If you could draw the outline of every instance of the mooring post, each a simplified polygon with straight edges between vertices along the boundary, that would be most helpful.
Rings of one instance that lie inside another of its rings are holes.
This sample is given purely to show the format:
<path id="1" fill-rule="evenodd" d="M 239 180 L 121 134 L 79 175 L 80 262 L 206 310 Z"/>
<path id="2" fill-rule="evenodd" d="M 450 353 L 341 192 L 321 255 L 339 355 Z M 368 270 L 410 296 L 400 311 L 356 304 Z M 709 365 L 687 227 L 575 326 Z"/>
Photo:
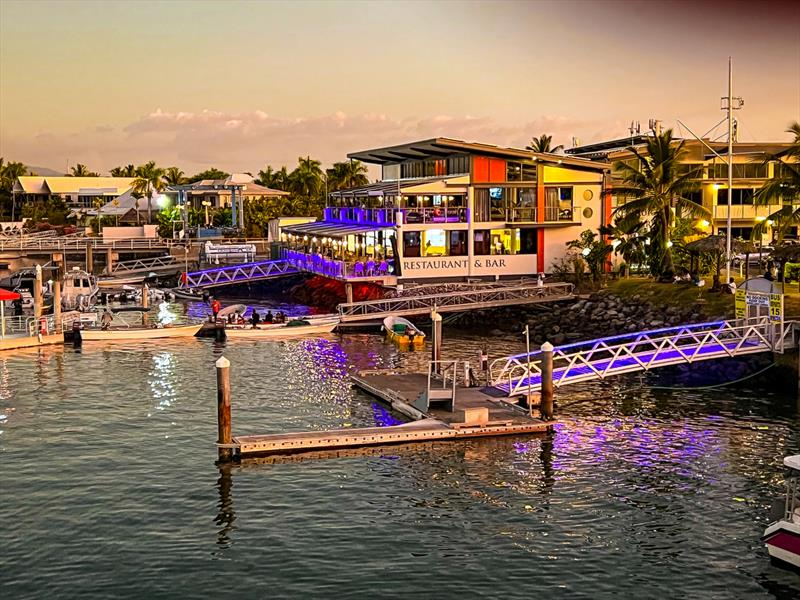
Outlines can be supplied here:
<path id="1" fill-rule="evenodd" d="M 441 349 L 442 343 L 442 317 L 434 308 L 431 312 L 432 330 L 432 351 L 431 359 L 434 363 L 434 372 L 439 373 L 441 367 L 440 362 L 442 359 L 442 353 Z"/>
<path id="2" fill-rule="evenodd" d="M 91 274 L 93 271 L 93 247 L 89 239 L 86 246 L 86 271 Z"/>
<path id="3" fill-rule="evenodd" d="M 353 303 L 353 290 L 352 283 L 345 283 L 346 302 L 349 304 Z"/>
<path id="4" fill-rule="evenodd" d="M 218 443 L 225 446 L 218 446 L 218 455 L 219 461 L 224 462 L 231 461 L 233 454 L 233 449 L 227 446 L 232 444 L 231 421 L 231 399 L 230 376 L 230 361 L 223 356 L 218 359 L 215 364 L 217 371 L 217 406 L 218 428 Z"/>
<path id="5" fill-rule="evenodd" d="M 106 252 L 106 274 L 110 276 L 113 274 L 113 259 L 114 261 L 113 254 L 114 254 L 113 249 L 109 247 Z"/>
<path id="6" fill-rule="evenodd" d="M 41 265 L 37 264 L 35 270 L 34 297 L 34 316 L 37 320 L 41 318 L 43 311 L 43 292 L 42 287 L 43 281 Z M 37 332 L 39 328 L 39 323 L 36 322 Z"/>
<path id="7" fill-rule="evenodd" d="M 61 321 L 62 314 L 61 299 L 61 282 L 60 275 L 57 276 L 53 283 L 53 304 L 54 326 L 55 332 L 63 331 Z"/>
<path id="8" fill-rule="evenodd" d="M 554 348 L 551 343 L 546 342 L 541 345 L 542 356 L 541 369 L 541 388 L 540 409 L 543 419 L 548 420 L 552 419 L 553 415 L 553 352 Z"/>

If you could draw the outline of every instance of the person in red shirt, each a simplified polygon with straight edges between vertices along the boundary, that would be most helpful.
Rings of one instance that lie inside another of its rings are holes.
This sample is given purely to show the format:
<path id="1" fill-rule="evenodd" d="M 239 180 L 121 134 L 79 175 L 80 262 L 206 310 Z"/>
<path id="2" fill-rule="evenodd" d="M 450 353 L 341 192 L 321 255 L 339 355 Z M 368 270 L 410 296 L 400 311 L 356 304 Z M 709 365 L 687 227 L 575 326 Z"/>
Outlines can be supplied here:
<path id="1" fill-rule="evenodd" d="M 211 307 L 214 321 L 216 322 L 219 313 L 221 309 L 221 305 L 219 301 L 217 299 L 213 299 L 211 303 Z"/>

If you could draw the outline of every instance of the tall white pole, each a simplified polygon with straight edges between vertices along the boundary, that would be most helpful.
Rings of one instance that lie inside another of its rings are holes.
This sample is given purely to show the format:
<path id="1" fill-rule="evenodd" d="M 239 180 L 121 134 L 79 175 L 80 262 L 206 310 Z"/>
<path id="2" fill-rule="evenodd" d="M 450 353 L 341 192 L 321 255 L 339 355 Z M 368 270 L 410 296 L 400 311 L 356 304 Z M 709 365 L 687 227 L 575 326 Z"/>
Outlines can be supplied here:
<path id="1" fill-rule="evenodd" d="M 732 231 L 732 195 L 733 173 L 733 123 L 732 118 L 733 88 L 732 65 L 732 57 L 729 58 L 728 97 L 727 108 L 728 130 L 728 175 L 727 220 L 726 224 L 727 230 L 726 241 L 727 245 L 726 250 L 726 284 L 730 281 L 731 273 Z"/>

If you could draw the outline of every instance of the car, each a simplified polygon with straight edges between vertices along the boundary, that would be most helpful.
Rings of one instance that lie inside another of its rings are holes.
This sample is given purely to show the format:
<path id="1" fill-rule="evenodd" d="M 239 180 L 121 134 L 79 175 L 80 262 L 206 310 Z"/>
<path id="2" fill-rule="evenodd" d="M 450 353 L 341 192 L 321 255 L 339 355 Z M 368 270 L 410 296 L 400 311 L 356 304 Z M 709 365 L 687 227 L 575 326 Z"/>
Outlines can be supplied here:
<path id="1" fill-rule="evenodd" d="M 750 265 L 759 265 L 766 261 L 774 250 L 774 248 L 770 246 L 763 246 L 755 252 L 746 255 L 745 253 L 737 253 L 732 256 L 732 263 L 737 266 L 747 260 Z"/>

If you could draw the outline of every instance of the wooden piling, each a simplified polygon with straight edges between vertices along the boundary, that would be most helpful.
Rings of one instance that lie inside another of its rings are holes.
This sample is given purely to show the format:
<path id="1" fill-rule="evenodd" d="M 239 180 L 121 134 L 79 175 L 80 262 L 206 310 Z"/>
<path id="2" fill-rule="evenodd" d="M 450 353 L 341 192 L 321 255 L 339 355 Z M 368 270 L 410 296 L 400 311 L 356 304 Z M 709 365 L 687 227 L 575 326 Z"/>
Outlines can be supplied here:
<path id="1" fill-rule="evenodd" d="M 553 352 L 554 348 L 551 343 L 545 342 L 541 347 L 542 354 L 541 371 L 541 388 L 540 411 L 544 420 L 549 420 L 553 418 L 553 395 L 554 391 L 553 378 Z"/>
<path id="2" fill-rule="evenodd" d="M 61 280 L 59 276 L 57 276 L 53 283 L 53 304 L 54 326 L 56 332 L 61 330 L 61 316 L 62 311 L 61 302 Z"/>
<path id="3" fill-rule="evenodd" d="M 86 248 L 86 271 L 91 274 L 93 271 L 93 247 L 91 243 L 87 241 Z"/>
<path id="4" fill-rule="evenodd" d="M 113 274 L 113 267 L 114 253 L 112 248 L 108 248 L 106 252 L 106 274 L 110 276 Z"/>
<path id="5" fill-rule="evenodd" d="M 432 356 L 431 360 L 437 363 L 442 360 L 442 352 L 441 348 L 442 344 L 442 317 L 437 311 L 433 310 L 431 311 L 432 329 Z M 437 364 L 435 371 L 438 372 L 439 368 Z"/>
<path id="6" fill-rule="evenodd" d="M 353 303 L 353 290 L 352 283 L 345 283 L 346 302 L 349 304 Z"/>
<path id="7" fill-rule="evenodd" d="M 43 310 L 43 305 L 42 283 L 43 285 L 42 276 L 42 266 L 37 264 L 35 270 L 34 297 L 34 316 L 37 320 L 42 316 Z M 38 322 L 37 327 L 38 329 Z"/>
<path id="8" fill-rule="evenodd" d="M 223 356 L 218 359 L 215 364 L 217 371 L 217 406 L 218 428 L 218 458 L 220 462 L 226 462 L 231 460 L 233 456 L 233 449 L 229 447 L 232 443 L 231 420 L 231 399 L 230 376 L 230 361 Z"/>

